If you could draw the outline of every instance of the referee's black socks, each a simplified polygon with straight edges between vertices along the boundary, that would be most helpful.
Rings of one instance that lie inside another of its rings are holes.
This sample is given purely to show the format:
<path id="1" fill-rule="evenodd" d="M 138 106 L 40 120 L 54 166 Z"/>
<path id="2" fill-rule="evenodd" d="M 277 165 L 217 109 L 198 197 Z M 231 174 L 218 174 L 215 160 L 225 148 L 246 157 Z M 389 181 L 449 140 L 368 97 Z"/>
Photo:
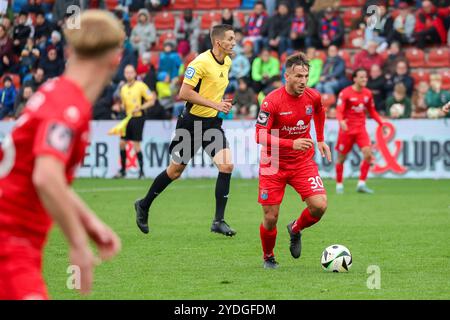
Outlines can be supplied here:
<path id="1" fill-rule="evenodd" d="M 143 173 L 143 155 L 141 151 L 137 152 L 137 158 L 138 160 L 140 173 Z"/>
<path id="2" fill-rule="evenodd" d="M 233 174 L 229 173 L 219 172 L 216 184 L 215 194 L 216 198 L 216 206 L 215 221 L 219 221 L 224 219 L 224 215 L 225 209 L 227 202 L 229 193 L 231 176 Z"/>
<path id="3" fill-rule="evenodd" d="M 168 175 L 166 170 L 162 172 L 156 177 L 147 194 L 140 202 L 140 204 L 141 208 L 147 211 L 148 211 L 154 199 L 169 185 L 172 181 Z"/>
<path id="4" fill-rule="evenodd" d="M 124 175 L 126 171 L 126 151 L 125 149 L 121 150 L 123 149 L 120 150 L 121 166 L 121 171 Z"/>

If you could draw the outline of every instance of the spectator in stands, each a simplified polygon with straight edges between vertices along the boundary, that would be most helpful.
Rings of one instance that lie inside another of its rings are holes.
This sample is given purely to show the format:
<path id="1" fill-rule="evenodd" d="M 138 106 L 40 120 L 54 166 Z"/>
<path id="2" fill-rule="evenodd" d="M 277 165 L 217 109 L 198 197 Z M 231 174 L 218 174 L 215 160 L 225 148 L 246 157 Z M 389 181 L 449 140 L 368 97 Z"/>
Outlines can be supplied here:
<path id="1" fill-rule="evenodd" d="M 235 52 L 239 52 L 242 53 L 243 51 L 243 40 L 244 38 L 243 33 L 241 29 L 236 29 L 234 30 L 235 34 L 235 44 L 236 42 L 234 49 Z"/>
<path id="2" fill-rule="evenodd" d="M 392 95 L 394 88 L 396 84 L 401 82 L 405 85 L 408 97 L 412 95 L 414 84 L 414 80 L 409 74 L 409 69 L 408 65 L 406 61 L 401 60 L 397 62 L 396 70 L 395 74 L 391 77 L 388 73 L 386 76 L 386 96 L 388 97 Z"/>
<path id="3" fill-rule="evenodd" d="M 446 90 L 442 90 L 442 78 L 440 74 L 432 74 L 430 77 L 430 87 L 426 94 L 425 99 L 428 108 L 440 108 L 448 102 L 450 101 L 450 92 Z"/>
<path id="4" fill-rule="evenodd" d="M 241 29 L 242 27 L 240 22 L 239 19 L 235 19 L 231 10 L 227 8 L 224 8 L 222 12 L 222 18 L 221 23 L 223 24 L 227 24 L 233 26 L 234 29 Z"/>
<path id="5" fill-rule="evenodd" d="M 277 51 L 280 56 L 285 52 L 291 47 L 290 37 L 291 23 L 291 19 L 289 15 L 289 11 L 288 7 L 286 3 L 280 3 L 278 6 L 277 12 L 274 16 L 270 17 L 267 23 L 267 39 L 264 40 L 265 46 Z"/>
<path id="6" fill-rule="evenodd" d="M 52 31 L 53 31 L 53 27 L 50 22 L 46 20 L 45 14 L 43 11 L 39 11 L 36 15 L 36 19 L 34 27 L 34 39 L 37 41 L 41 41 L 45 42 L 50 36 Z M 46 38 L 43 41 L 42 38 Z"/>
<path id="7" fill-rule="evenodd" d="M 10 18 L 7 16 L 3 16 L 0 18 L 1 22 L 0 25 L 4 26 L 6 33 L 12 40 L 13 36 L 13 25 Z"/>
<path id="8" fill-rule="evenodd" d="M 353 71 L 359 68 L 364 68 L 369 73 L 371 66 L 375 64 L 379 65 L 382 68 L 384 61 L 383 57 L 377 52 L 378 43 L 374 41 L 367 42 L 367 44 L 365 49 L 357 53 L 354 57 Z"/>
<path id="9" fill-rule="evenodd" d="M 23 11 L 19 13 L 18 19 L 18 23 L 14 26 L 13 31 L 13 39 L 14 53 L 19 56 L 21 52 L 26 43 L 26 42 L 29 37 L 31 33 L 31 29 L 30 26 L 26 25 L 27 20 L 28 16 L 27 13 Z"/>
<path id="10" fill-rule="evenodd" d="M 180 67 L 183 63 L 179 54 L 175 50 L 175 43 L 169 39 L 164 42 L 164 51 L 160 53 L 158 73 L 165 72 L 169 75 L 171 81 L 176 82 L 178 78 L 180 71 Z"/>
<path id="11" fill-rule="evenodd" d="M 319 81 L 321 76 L 323 64 L 323 62 L 320 58 L 316 57 L 316 49 L 313 47 L 309 47 L 306 51 L 306 57 L 308 58 L 309 62 L 309 76 L 307 84 L 308 87 L 315 87 L 316 85 Z"/>
<path id="12" fill-rule="evenodd" d="M 385 79 L 384 75 L 380 66 L 376 64 L 372 65 L 370 70 L 369 77 L 367 85 L 367 88 L 371 90 L 372 92 L 376 110 L 380 115 L 386 115 L 385 100 L 386 96 L 385 85 Z"/>
<path id="13" fill-rule="evenodd" d="M 43 69 L 47 80 L 55 77 L 57 77 L 63 73 L 65 67 L 65 63 L 63 57 L 59 56 L 56 49 L 52 44 L 47 47 L 47 54 L 40 58 L 39 67 Z"/>
<path id="14" fill-rule="evenodd" d="M 326 48 L 333 44 L 339 47 L 343 44 L 345 30 L 343 21 L 341 17 L 339 16 L 339 12 L 331 7 L 327 7 L 321 14 L 319 14 L 317 31 L 320 42 L 321 47 Z"/>
<path id="15" fill-rule="evenodd" d="M 171 84 L 170 73 L 164 72 L 159 72 L 157 78 L 156 89 L 158 100 L 160 104 L 165 110 L 169 110 L 173 109 L 174 101 L 173 93 L 176 89 L 174 84 Z"/>
<path id="16" fill-rule="evenodd" d="M 3 120 L 5 117 L 13 115 L 15 99 L 17 94 L 16 88 L 15 88 L 12 80 L 10 76 L 5 76 L 3 80 L 3 87 L 0 91 L 0 120 Z"/>
<path id="17" fill-rule="evenodd" d="M 377 52 L 381 53 L 385 51 L 388 46 L 388 41 L 390 41 L 392 37 L 393 19 L 384 2 L 377 3 L 377 22 L 371 27 L 365 28 L 365 42 L 366 44 L 372 41 L 376 42 L 378 45 Z"/>
<path id="18" fill-rule="evenodd" d="M 265 10 L 265 4 L 261 1 L 257 1 L 254 6 L 253 12 L 249 15 L 246 27 L 243 33 L 247 36 L 243 41 L 250 40 L 253 44 L 254 54 L 259 54 L 261 49 L 263 45 L 263 36 L 264 36 L 263 32 L 267 23 L 268 16 Z"/>
<path id="19" fill-rule="evenodd" d="M 238 87 L 238 79 L 245 78 L 245 79 L 249 78 L 250 72 L 250 67 L 251 69 L 250 63 L 247 57 L 243 53 L 240 48 L 237 51 L 235 46 L 235 56 L 232 61 L 232 65 L 230 70 L 229 77 L 230 80 L 229 87 L 227 90 L 229 92 L 234 92 Z"/>
<path id="20" fill-rule="evenodd" d="M 147 9 L 140 9 L 138 13 L 138 22 L 136 26 L 132 29 L 131 38 L 132 45 L 134 50 L 138 52 L 140 57 L 144 52 L 149 51 L 151 47 L 156 41 L 156 30 L 154 24 L 150 22 L 150 17 L 149 13 Z"/>
<path id="21" fill-rule="evenodd" d="M 56 30 L 53 30 L 50 37 L 50 45 L 54 46 L 56 49 L 59 57 L 64 57 L 64 44 L 62 40 L 62 37 L 60 32 Z"/>
<path id="22" fill-rule="evenodd" d="M 142 78 L 143 77 L 150 71 L 151 65 L 151 53 L 149 52 L 144 52 L 142 56 L 138 58 L 138 61 L 136 69 L 137 76 Z"/>
<path id="23" fill-rule="evenodd" d="M 411 102 L 410 98 L 406 94 L 406 88 L 403 83 L 397 83 L 394 88 L 393 95 L 388 97 L 386 101 L 386 113 L 390 118 L 395 119 L 406 118 L 410 118 L 411 114 Z"/>
<path id="24" fill-rule="evenodd" d="M 292 21 L 290 34 L 290 38 L 292 42 L 292 49 L 297 50 L 313 46 L 313 37 L 315 33 L 315 21 L 311 14 L 305 13 L 305 9 L 301 6 L 295 7 L 295 13 Z"/>
<path id="25" fill-rule="evenodd" d="M 187 55 L 190 52 L 194 52 L 198 53 L 199 47 L 200 23 L 200 19 L 193 17 L 192 9 L 186 9 L 175 21 L 175 26 L 174 31 L 176 38 L 178 42 L 178 52 L 183 56 Z"/>
<path id="26" fill-rule="evenodd" d="M 423 48 L 428 44 L 437 44 L 444 43 L 447 39 L 447 30 L 445 29 L 444 22 L 445 17 L 449 15 L 449 11 L 444 9 L 438 9 L 428 0 L 424 0 L 422 3 L 422 8 L 418 10 L 416 14 L 415 37 L 417 41 L 417 45 L 421 48 Z"/>
<path id="27" fill-rule="evenodd" d="M 81 0 L 56 0 L 53 6 L 53 21 L 57 23 L 59 26 L 63 26 L 64 20 L 68 14 L 67 10 L 70 6 L 74 5 L 80 7 L 81 7 Z"/>
<path id="28" fill-rule="evenodd" d="M 260 106 L 263 102 L 263 101 L 268 94 L 274 90 L 282 87 L 283 85 L 283 83 L 281 78 L 278 74 L 277 76 L 272 77 L 269 81 L 268 85 L 264 89 L 259 92 L 257 98 L 259 104 Z"/>
<path id="29" fill-rule="evenodd" d="M 426 103 L 426 99 L 425 98 L 429 88 L 428 82 L 422 81 L 415 87 L 414 93 L 412 97 L 412 107 L 413 109 L 411 117 L 417 119 L 422 119 L 427 117 L 427 111 L 428 107 Z"/>
<path id="30" fill-rule="evenodd" d="M 392 76 L 395 72 L 396 66 L 397 66 L 397 62 L 401 60 L 406 60 L 406 57 L 403 51 L 401 51 L 401 46 L 399 42 L 395 41 L 393 42 L 392 42 L 388 50 L 388 54 L 383 69 L 385 74 L 388 74 Z"/>
<path id="31" fill-rule="evenodd" d="M 258 108 L 256 104 L 256 96 L 252 88 L 249 88 L 246 79 L 240 78 L 238 81 L 238 88 L 235 93 L 233 100 L 233 104 L 236 108 L 235 114 L 237 118 L 242 119 L 255 119 L 257 112 Z"/>
<path id="32" fill-rule="evenodd" d="M 414 42 L 414 30 L 416 21 L 415 16 L 411 13 L 409 5 L 405 2 L 400 2 L 399 7 L 400 11 L 399 15 L 395 18 L 393 26 L 393 30 L 392 35 L 390 41 L 397 41 L 403 44 L 409 44 Z"/>
<path id="33" fill-rule="evenodd" d="M 23 85 L 16 97 L 14 105 L 14 109 L 13 113 L 15 118 L 18 118 L 22 112 L 28 100 L 32 95 L 34 93 L 33 88 L 29 85 Z"/>
<path id="34" fill-rule="evenodd" d="M 25 78 L 24 79 L 24 85 L 27 86 L 31 86 L 33 90 L 34 93 L 39 87 L 41 85 L 45 82 L 45 72 L 43 68 L 38 67 L 32 74 L 31 78 L 29 80 Z"/>
<path id="35" fill-rule="evenodd" d="M 20 75 L 22 79 L 35 68 L 40 57 L 40 53 L 39 49 L 35 46 L 33 38 L 28 38 L 27 43 L 21 53 L 19 60 L 20 67 L 19 71 L 19 75 Z"/>
<path id="36" fill-rule="evenodd" d="M 13 54 L 14 56 L 13 47 L 13 42 L 11 38 L 7 35 L 6 28 L 2 25 L 0 25 L 0 77 L 4 72 L 8 71 L 10 67 L 13 62 Z"/>
<path id="37" fill-rule="evenodd" d="M 42 2 L 42 0 L 28 0 L 28 2 L 24 7 L 23 5 L 22 10 L 28 13 L 31 13 L 36 14 L 43 11 Z"/>
<path id="38" fill-rule="evenodd" d="M 269 49 L 263 49 L 259 57 L 255 58 L 252 65 L 252 78 L 254 86 L 255 91 L 257 92 L 261 91 L 268 85 L 271 78 L 280 74 L 280 63 L 277 57 L 271 56 Z"/>
<path id="39" fill-rule="evenodd" d="M 304 8 L 305 13 L 310 13 L 312 7 L 314 6 L 315 0 L 277 0 L 276 3 L 278 4 L 282 1 L 286 2 L 289 6 L 289 10 L 292 12 L 294 11 L 296 7 L 300 7 Z"/>
<path id="40" fill-rule="evenodd" d="M 346 69 L 345 62 L 338 54 L 338 48 L 334 45 L 330 45 L 328 49 L 328 55 L 324 65 L 322 69 L 321 75 L 317 84 L 315 88 L 321 93 L 333 94 L 337 94 L 340 90 L 342 88 L 348 85 L 349 81 L 346 77 Z"/>

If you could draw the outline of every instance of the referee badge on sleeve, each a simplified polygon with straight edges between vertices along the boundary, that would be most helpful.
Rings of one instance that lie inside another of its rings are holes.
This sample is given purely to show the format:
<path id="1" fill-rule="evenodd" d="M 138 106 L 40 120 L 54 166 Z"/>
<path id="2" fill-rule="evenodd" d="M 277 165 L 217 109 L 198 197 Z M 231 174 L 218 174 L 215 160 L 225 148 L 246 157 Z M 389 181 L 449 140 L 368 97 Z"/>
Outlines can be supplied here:
<path id="1" fill-rule="evenodd" d="M 185 72 L 185 78 L 192 79 L 196 72 L 194 68 L 192 67 L 188 67 Z"/>
<path id="2" fill-rule="evenodd" d="M 260 111 L 257 118 L 257 123 L 264 126 L 267 125 L 270 115 L 270 113 L 265 111 Z"/>

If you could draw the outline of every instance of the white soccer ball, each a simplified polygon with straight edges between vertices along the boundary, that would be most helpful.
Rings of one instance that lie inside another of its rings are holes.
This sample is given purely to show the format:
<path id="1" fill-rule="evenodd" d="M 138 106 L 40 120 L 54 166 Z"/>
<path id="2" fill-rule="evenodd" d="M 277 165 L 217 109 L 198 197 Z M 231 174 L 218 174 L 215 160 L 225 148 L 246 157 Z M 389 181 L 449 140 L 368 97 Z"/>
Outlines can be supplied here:
<path id="1" fill-rule="evenodd" d="M 328 247 L 323 251 L 321 259 L 322 268 L 329 272 L 348 272 L 352 265 L 352 256 L 348 248 L 342 245 L 336 244 Z"/>
<path id="2" fill-rule="evenodd" d="M 441 110 L 438 108 L 428 108 L 427 113 L 427 117 L 431 119 L 437 119 L 441 117 Z"/>
<path id="3" fill-rule="evenodd" d="M 405 110 L 405 106 L 401 104 L 397 103 L 391 106 L 390 111 L 391 116 L 396 117 L 400 117 L 404 115 Z"/>

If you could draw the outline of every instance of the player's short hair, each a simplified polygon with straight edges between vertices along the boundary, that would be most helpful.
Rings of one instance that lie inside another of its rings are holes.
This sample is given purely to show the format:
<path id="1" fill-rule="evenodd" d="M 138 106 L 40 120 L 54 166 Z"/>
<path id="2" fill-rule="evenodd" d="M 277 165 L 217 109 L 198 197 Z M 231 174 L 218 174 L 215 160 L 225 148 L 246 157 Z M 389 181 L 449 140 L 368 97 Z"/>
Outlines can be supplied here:
<path id="1" fill-rule="evenodd" d="M 125 38 L 125 34 L 122 23 L 112 14 L 106 11 L 100 10 L 86 10 L 79 16 L 80 28 L 64 28 L 64 34 L 70 47 L 74 50 L 77 55 L 82 58 L 95 58 L 103 55 L 111 50 L 122 47 Z"/>
<path id="2" fill-rule="evenodd" d="M 214 40 L 219 39 L 223 39 L 227 31 L 233 31 L 233 27 L 231 25 L 225 24 L 219 24 L 221 25 L 216 25 L 212 27 L 210 35 L 212 45 L 213 43 L 214 45 Z"/>
<path id="3" fill-rule="evenodd" d="M 363 68 L 359 67 L 361 68 L 357 68 L 356 71 L 355 69 L 352 75 L 352 80 L 357 77 L 358 73 L 363 71 L 364 72 L 367 74 L 367 70 Z"/>
<path id="4" fill-rule="evenodd" d="M 287 71 L 288 70 L 298 65 L 299 66 L 304 66 L 308 68 L 309 71 L 310 66 L 309 61 L 305 54 L 301 52 L 290 55 L 286 60 L 286 61 L 285 65 Z"/>

